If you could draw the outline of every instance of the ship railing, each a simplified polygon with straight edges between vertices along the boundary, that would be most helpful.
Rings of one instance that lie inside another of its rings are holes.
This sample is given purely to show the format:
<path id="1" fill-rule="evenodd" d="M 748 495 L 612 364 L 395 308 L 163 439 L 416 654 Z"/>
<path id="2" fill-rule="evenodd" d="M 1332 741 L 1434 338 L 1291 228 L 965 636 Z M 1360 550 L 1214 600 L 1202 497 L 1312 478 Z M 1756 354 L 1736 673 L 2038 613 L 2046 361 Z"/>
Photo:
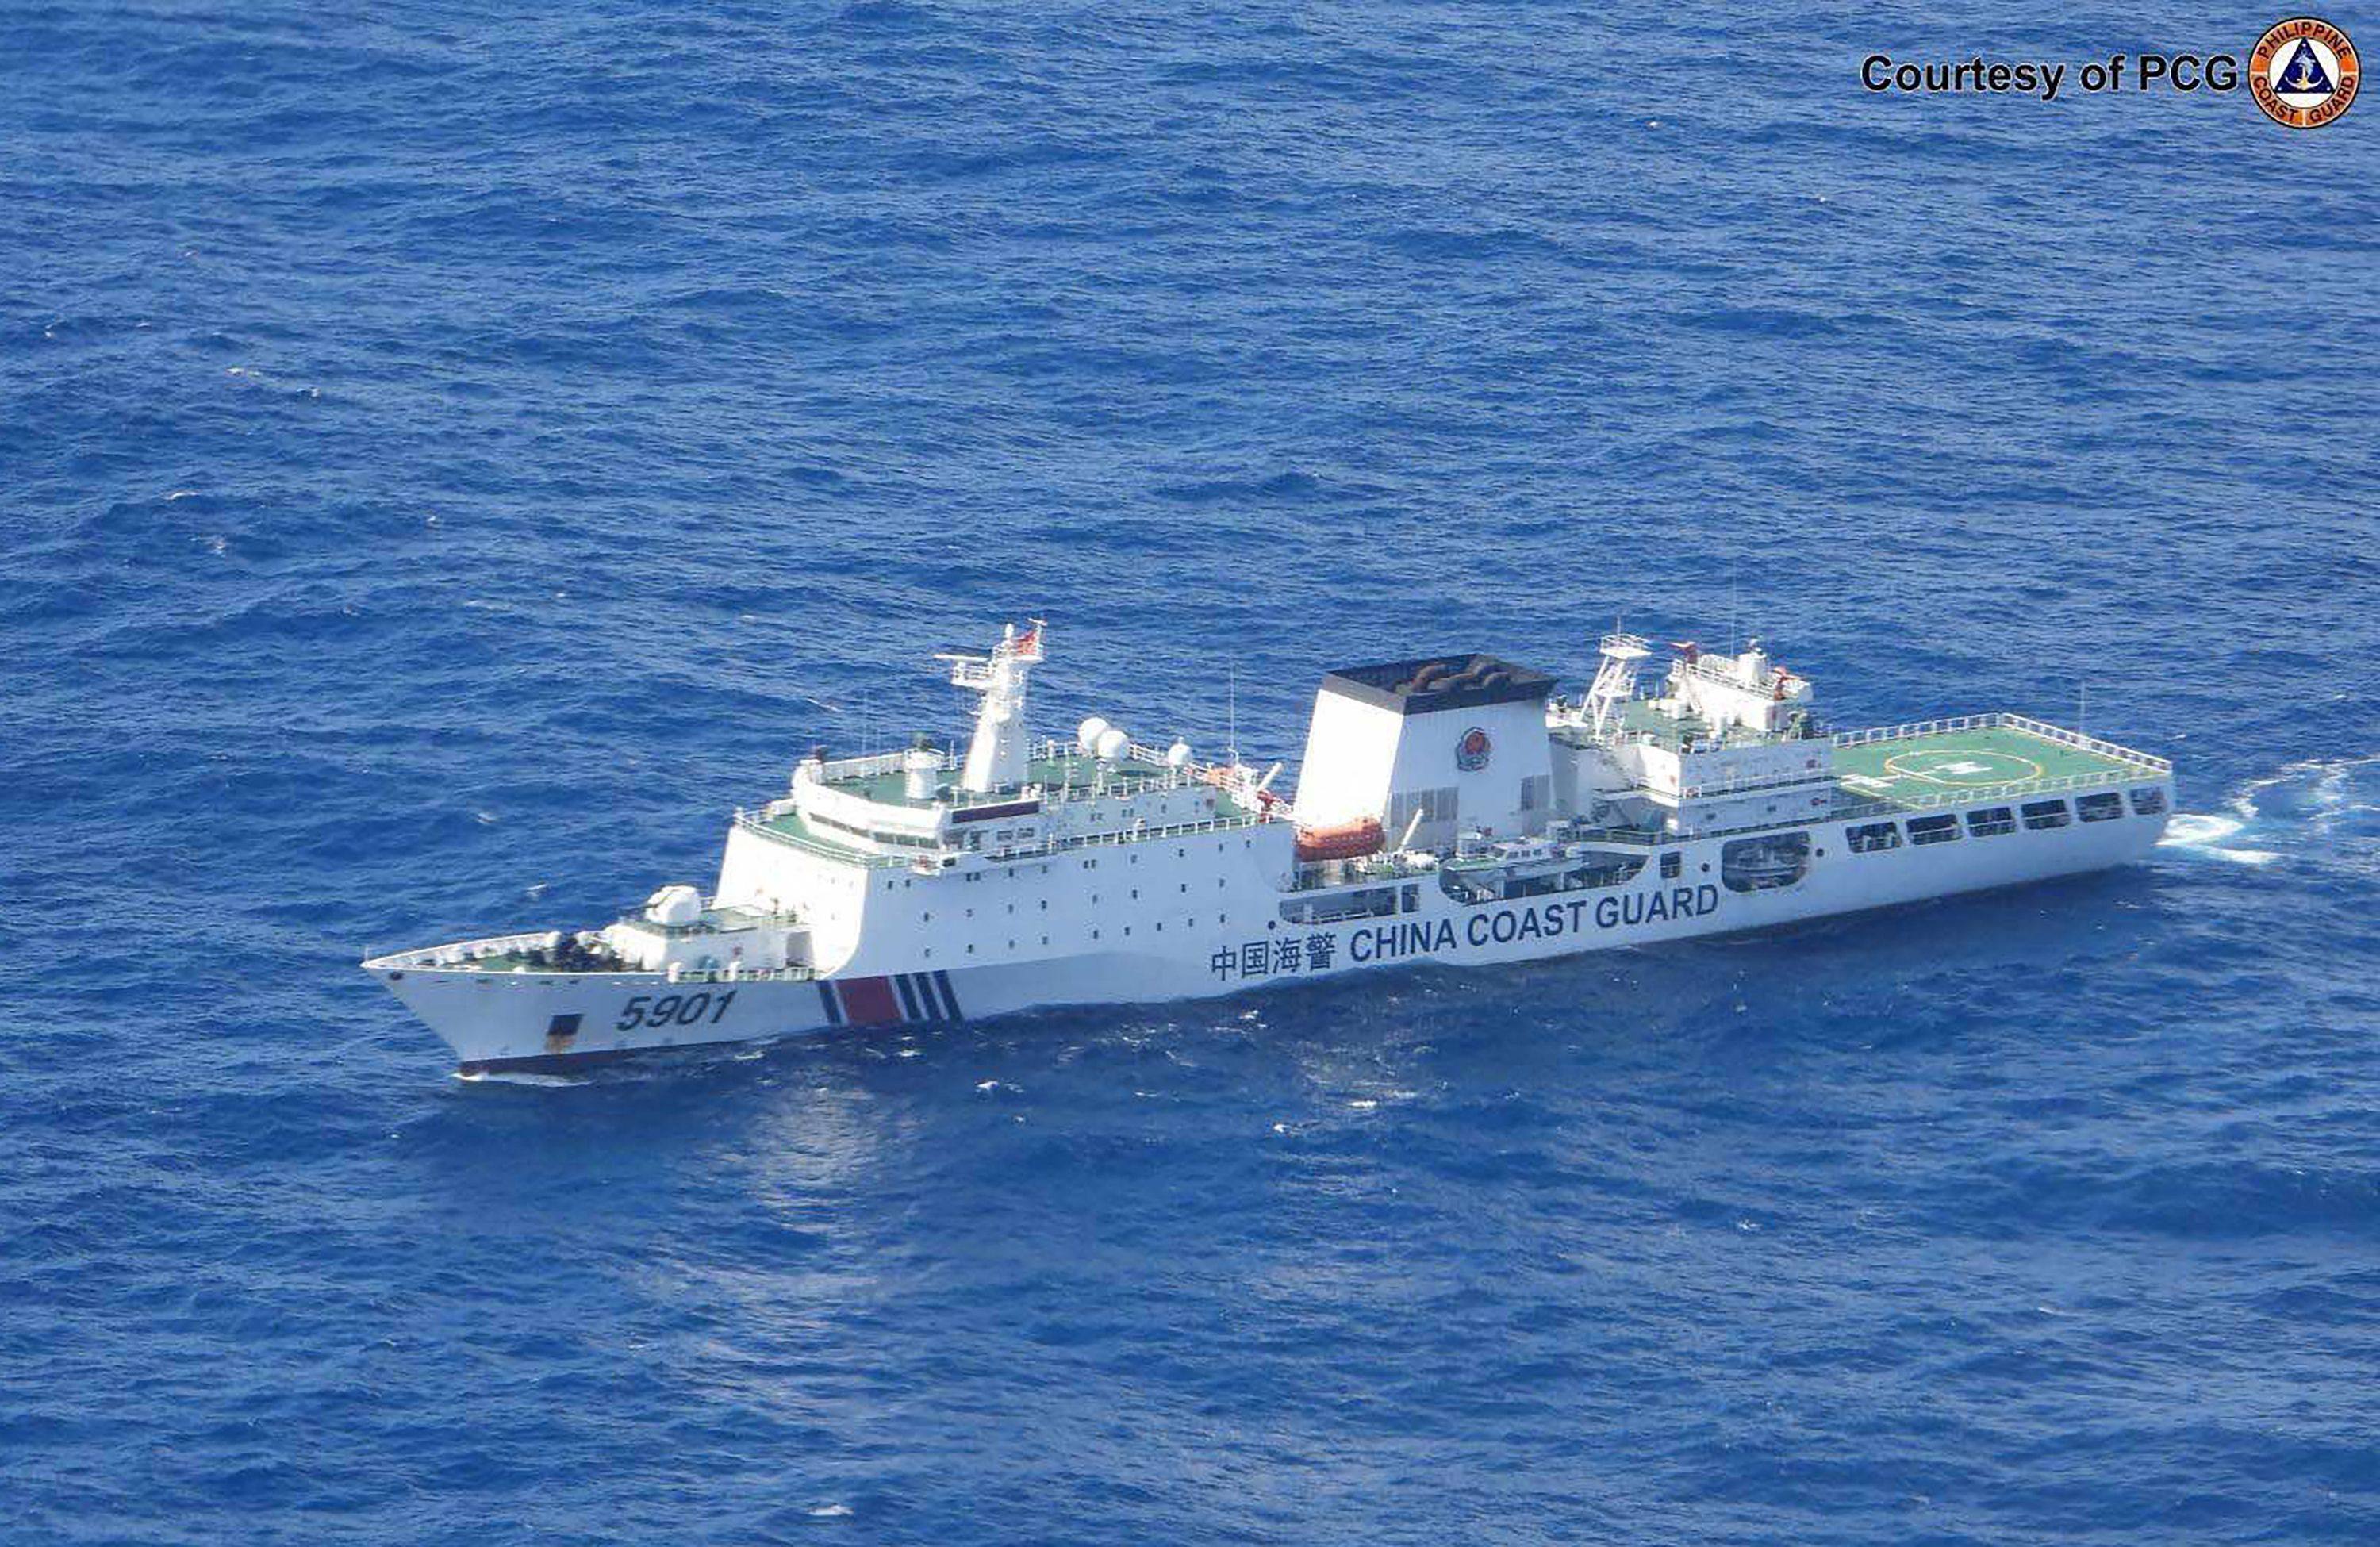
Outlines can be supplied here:
<path id="1" fill-rule="evenodd" d="M 419 971 L 469 971 L 497 975 L 564 980 L 613 977 L 622 974 L 665 975 L 663 969 L 639 968 L 626 965 L 566 968 L 528 965 L 524 958 L 529 951 L 551 951 L 565 932 L 549 930 L 518 932 L 411 950 L 367 958 L 366 967 Z M 782 968 L 737 967 L 737 981 L 802 981 L 817 975 L 808 964 L 790 963 Z M 681 967 L 679 981 L 727 981 L 725 967 L 714 971 Z"/>
<path id="2" fill-rule="evenodd" d="M 1993 728 L 2000 724 L 2002 716 L 1993 713 L 1949 716 L 1885 727 L 1875 727 L 1834 734 L 1830 739 L 1835 747 L 1842 748 L 1881 741 L 1918 737 L 1975 728 Z"/>
<path id="3" fill-rule="evenodd" d="M 2125 784 L 2157 775 L 2160 771 L 2144 765 L 2093 770 L 2076 774 L 1928 791 L 1903 797 L 1876 797 L 1862 798 L 1860 814 L 1971 804 L 1993 800 L 2016 800 L 2111 785 Z M 1834 814 L 1844 814 L 1844 809 L 1839 805 Z"/>
<path id="4" fill-rule="evenodd" d="M 1215 784 L 1228 771 L 1190 762 L 1176 768 L 1168 761 L 1168 750 L 1135 742 L 1126 744 L 1123 757 L 1110 765 L 1080 751 L 1075 742 L 1044 738 L 1034 751 L 1038 761 L 1062 762 L 1072 772 L 1080 768 L 1086 777 L 1038 786 L 1038 796 L 1046 800 L 1075 800 L 1124 793 L 1117 784 L 1128 783 L 1131 794 L 1150 789 L 1172 790 L 1196 785 Z"/>
<path id="5" fill-rule="evenodd" d="M 1782 776 L 1751 780 L 1730 780 L 1716 783 L 1683 786 L 1678 793 L 1682 800 L 1708 800 L 1789 790 L 1803 786 L 1822 786 L 1835 782 L 1838 776 L 1830 766 L 1823 764 L 1815 769 L 1806 768 Z"/>
<path id="6" fill-rule="evenodd" d="M 2021 714 L 2003 713 L 1961 715 L 1834 734 L 1831 743 L 1838 748 L 1900 739 L 1906 739 L 1971 729 L 2007 728 L 2158 774 L 2170 774 L 2172 767 L 2170 761 Z"/>
<path id="7" fill-rule="evenodd" d="M 1256 827 L 1265 819 L 1255 812 L 1208 819 L 1196 822 L 1151 826 L 1138 825 L 1111 831 L 1079 834 L 1031 847 L 985 852 L 985 857 L 1003 862 L 1041 858 L 1082 847 L 1120 845 Z"/>
<path id="8" fill-rule="evenodd" d="M 765 838 L 832 860 L 873 869 L 899 868 L 914 863 L 915 854 L 886 854 L 824 842 L 790 828 L 774 824 L 795 809 L 792 801 L 773 802 L 758 813 L 740 810 L 735 813 L 734 824 Z"/>
<path id="9" fill-rule="evenodd" d="M 1698 828 L 1686 832 L 1579 825 L 1571 830 L 1574 840 L 1656 847 L 1717 837 L 1893 816 L 1941 808 L 2015 801 L 2132 783 L 2159 774 L 2144 761 L 2142 764 L 1995 785 L 1940 789 L 1904 797 L 1852 797 L 1840 789 L 1826 812 L 1782 816 L 1720 828 Z"/>
<path id="10" fill-rule="evenodd" d="M 820 765 L 822 780 L 829 783 L 871 778 L 905 770 L 909 749 L 831 760 Z M 949 772 L 960 768 L 960 759 L 949 749 L 927 749 L 935 752 L 937 771 Z"/>
<path id="11" fill-rule="evenodd" d="M 772 823 L 765 814 L 737 811 L 735 823 L 766 838 L 830 859 L 870 869 L 922 868 L 929 871 L 941 870 L 941 859 L 959 854 L 979 854 L 981 858 L 1003 863 L 1032 859 L 1087 847 L 1132 843 L 1167 837 L 1240 829 L 1257 825 L 1269 819 L 1261 812 L 1245 812 L 1184 823 L 1127 826 L 1111 831 L 1077 834 L 1029 846 L 980 851 L 946 848 L 882 853 L 830 844 Z"/>
<path id="12" fill-rule="evenodd" d="M 2169 774 L 2173 766 L 2170 761 L 2023 715 L 2010 713 L 1999 716 L 2000 724 L 2043 738 L 2117 761 L 2131 762 L 2159 773 Z"/>
<path id="13" fill-rule="evenodd" d="M 452 943 L 443 945 L 415 948 L 379 956 L 367 956 L 365 967 L 399 967 L 419 969 L 448 968 L 461 969 L 478 968 L 480 956 L 501 956 L 534 949 L 551 949 L 559 942 L 563 932 L 552 929 L 522 932 Z"/>
<path id="14" fill-rule="evenodd" d="M 1293 894 L 1348 887 L 1390 884 L 1437 873 L 1438 864 L 1420 865 L 1395 856 L 1373 855 L 1359 859 L 1334 862 L 1344 868 L 1336 880 L 1328 878 L 1331 863 L 1311 862 L 1299 866 L 1286 890 Z"/>

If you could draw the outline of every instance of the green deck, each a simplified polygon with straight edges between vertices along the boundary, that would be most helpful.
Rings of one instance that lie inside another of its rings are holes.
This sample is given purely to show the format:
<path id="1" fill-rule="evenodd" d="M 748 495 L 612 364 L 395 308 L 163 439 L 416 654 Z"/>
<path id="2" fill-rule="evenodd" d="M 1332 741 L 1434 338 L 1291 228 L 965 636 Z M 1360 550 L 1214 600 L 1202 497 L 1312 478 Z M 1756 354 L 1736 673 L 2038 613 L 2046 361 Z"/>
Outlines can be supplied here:
<path id="1" fill-rule="evenodd" d="M 2017 798 L 2036 792 L 2131 778 L 2158 778 L 2165 771 L 2148 762 L 2054 740 L 2013 725 L 1972 726 L 1837 746 L 1832 762 L 1848 796 L 1911 806 L 1937 804 L 1971 795 Z"/>

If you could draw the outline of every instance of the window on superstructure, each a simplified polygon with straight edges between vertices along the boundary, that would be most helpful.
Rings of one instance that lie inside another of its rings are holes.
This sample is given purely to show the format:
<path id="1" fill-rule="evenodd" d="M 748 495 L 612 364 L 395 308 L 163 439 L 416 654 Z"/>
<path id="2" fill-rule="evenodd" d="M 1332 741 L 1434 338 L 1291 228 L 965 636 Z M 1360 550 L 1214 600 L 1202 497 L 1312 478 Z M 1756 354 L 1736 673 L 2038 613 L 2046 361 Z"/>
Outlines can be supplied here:
<path id="1" fill-rule="evenodd" d="M 1455 786 L 1440 786 L 1428 789 L 1407 791 L 1395 796 L 1390 803 L 1386 826 L 1400 835 L 1418 812 L 1421 822 L 1431 823 L 1455 821 L 1458 793 Z"/>
<path id="2" fill-rule="evenodd" d="M 1944 814 L 1912 819 L 1908 822 L 1909 843 L 1919 846 L 1954 841 L 1960 836 L 1955 815 Z"/>
<path id="3" fill-rule="evenodd" d="M 2122 798 L 2118 792 L 2109 791 L 2082 796 L 2076 802 L 2078 816 L 2082 822 L 2093 822 L 2119 819 L 2123 813 Z"/>
<path id="4" fill-rule="evenodd" d="M 2023 823 L 2028 830 L 2044 830 L 2060 828 L 2070 823 L 2071 818 L 2065 800 L 2050 799 L 2025 803 L 2021 809 Z"/>
<path id="5" fill-rule="evenodd" d="M 1983 808 L 1967 812 L 1967 823 L 1970 834 L 1977 837 L 2001 835 L 2015 831 L 2015 822 L 2012 811 L 2008 808 Z"/>
<path id="6" fill-rule="evenodd" d="M 2168 809 L 2167 792 L 2158 786 L 2134 788 L 2130 794 L 2132 809 L 2136 815 L 2150 816 L 2164 814 Z"/>
<path id="7" fill-rule="evenodd" d="M 1847 845 L 1852 853 L 1882 852 L 1900 847 L 1901 837 L 1898 825 L 1890 821 L 1850 826 L 1845 831 Z"/>
<path id="8" fill-rule="evenodd" d="M 1682 855 L 1676 853 L 1671 853 L 1661 856 L 1659 873 L 1662 879 L 1677 879 L 1681 876 L 1682 866 Z"/>

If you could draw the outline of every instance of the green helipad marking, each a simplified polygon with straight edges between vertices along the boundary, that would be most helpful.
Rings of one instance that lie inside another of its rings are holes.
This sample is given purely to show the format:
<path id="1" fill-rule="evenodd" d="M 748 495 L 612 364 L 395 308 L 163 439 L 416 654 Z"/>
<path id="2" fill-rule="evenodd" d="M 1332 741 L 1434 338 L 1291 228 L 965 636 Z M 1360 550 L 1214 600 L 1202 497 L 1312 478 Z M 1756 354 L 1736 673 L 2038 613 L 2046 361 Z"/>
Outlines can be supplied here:
<path id="1" fill-rule="evenodd" d="M 2007 726 L 1976 726 L 1856 744 L 1835 751 L 1835 769 L 1852 789 L 1888 799 L 1937 798 L 1966 789 L 1986 789 L 2010 798 L 2021 797 L 2028 788 L 2077 776 L 2120 772 L 2132 766 L 2121 760 Z"/>
<path id="2" fill-rule="evenodd" d="M 2031 758 L 1988 748 L 1953 748 L 1903 752 L 1888 756 L 1883 765 L 1888 774 L 1947 786 L 1977 786 L 2024 782 L 2046 777 L 2042 763 Z"/>

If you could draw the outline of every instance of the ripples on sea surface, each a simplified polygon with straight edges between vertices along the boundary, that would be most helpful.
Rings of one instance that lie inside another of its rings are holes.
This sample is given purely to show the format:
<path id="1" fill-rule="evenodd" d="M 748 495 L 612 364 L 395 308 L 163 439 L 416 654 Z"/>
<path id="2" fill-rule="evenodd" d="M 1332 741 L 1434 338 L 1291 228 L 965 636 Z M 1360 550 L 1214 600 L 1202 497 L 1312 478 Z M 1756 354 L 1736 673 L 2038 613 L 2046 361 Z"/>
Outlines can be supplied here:
<path id="1" fill-rule="evenodd" d="M 2143 13 L 2111 32 L 2049 7 L 1800 22 L 1766 8 L 1630 19 L 1544 6 L 984 10 L 881 0 L 841 9 L 17 6 L 0 112 L 0 468 L 6 474 L 0 961 L 0 1488 L 10 1541 L 2368 1541 L 2378 1536 L 2374 815 L 2375 107 L 2312 136 L 2270 128 L 2242 99 L 1879 102 L 1855 88 L 1859 56 L 2089 58 L 2146 43 L 2244 49 L 2256 28 Z M 1998 706 L 2070 719 L 2180 760 L 2180 840 L 2124 872 L 1755 938 L 1232 1000 L 679 1058 L 566 1083 L 455 1082 L 440 1045 L 352 965 L 363 950 L 603 916 L 662 881 L 707 876 L 728 809 L 767 796 L 813 740 L 854 750 L 956 710 L 922 657 L 1032 609 L 1054 618 L 1042 722 L 1092 713 L 1219 748 L 1234 679 L 1241 741 L 1293 756 L 1317 674 L 1339 662 L 1473 644 L 1575 674 L 1613 616 L 1670 638 L 1759 631 L 1848 724 Z"/>

